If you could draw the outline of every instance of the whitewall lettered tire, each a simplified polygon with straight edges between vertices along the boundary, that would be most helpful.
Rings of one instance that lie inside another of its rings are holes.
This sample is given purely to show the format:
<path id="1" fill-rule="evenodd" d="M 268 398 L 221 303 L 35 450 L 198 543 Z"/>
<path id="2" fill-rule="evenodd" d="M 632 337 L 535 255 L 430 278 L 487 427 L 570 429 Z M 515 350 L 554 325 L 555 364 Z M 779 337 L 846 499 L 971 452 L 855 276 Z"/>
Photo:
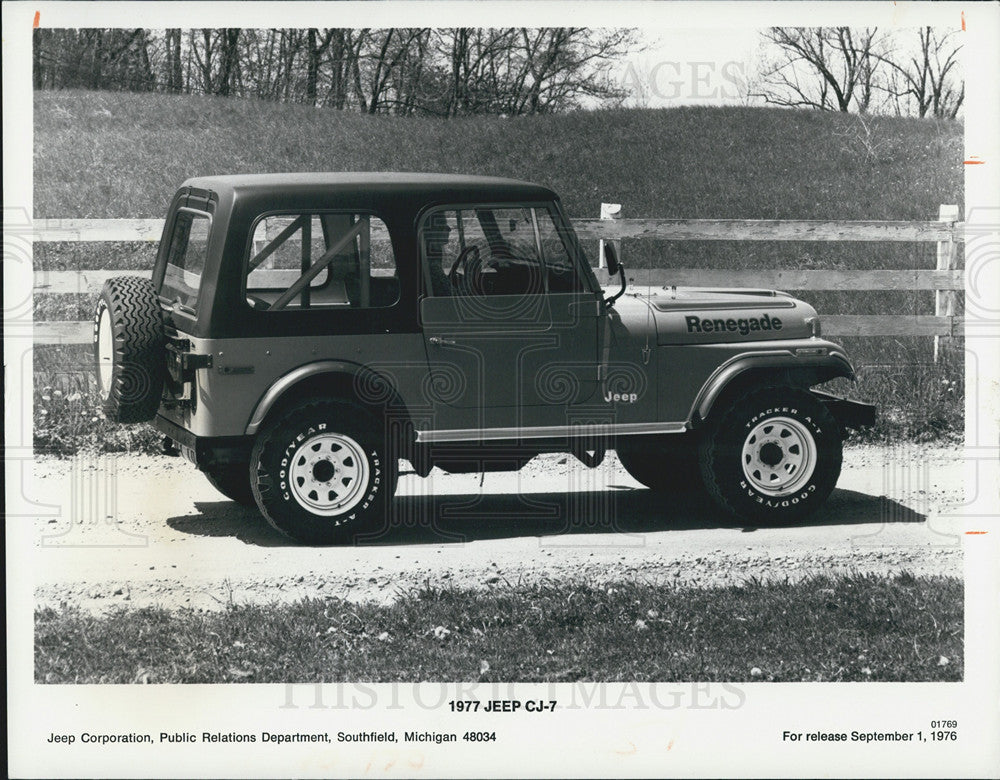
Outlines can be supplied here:
<path id="1" fill-rule="evenodd" d="M 699 460 L 705 487 L 718 504 L 737 516 L 761 522 L 780 524 L 801 518 L 819 507 L 831 493 L 839 477 L 842 460 L 842 434 L 838 423 L 823 404 L 806 390 L 788 387 L 761 387 L 749 391 L 714 417 L 699 447 Z"/>
<path id="2" fill-rule="evenodd" d="M 349 401 L 310 399 L 295 403 L 264 429 L 256 441 L 251 457 L 253 491 L 258 507 L 272 526 L 296 540 L 310 544 L 351 544 L 360 537 L 384 528 L 396 482 L 396 459 L 388 454 L 382 423 L 366 409 Z"/>

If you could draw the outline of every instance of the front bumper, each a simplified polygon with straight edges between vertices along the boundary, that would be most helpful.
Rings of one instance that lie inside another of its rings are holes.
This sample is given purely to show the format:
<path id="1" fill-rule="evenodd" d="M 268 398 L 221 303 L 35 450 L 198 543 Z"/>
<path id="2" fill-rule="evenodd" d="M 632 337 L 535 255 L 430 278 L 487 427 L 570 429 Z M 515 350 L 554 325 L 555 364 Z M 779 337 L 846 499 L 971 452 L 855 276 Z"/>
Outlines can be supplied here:
<path id="1" fill-rule="evenodd" d="M 856 428 L 866 427 L 874 425 L 877 419 L 877 410 L 874 405 L 850 400 L 828 393 L 812 390 L 812 394 L 820 400 L 843 427 Z"/>

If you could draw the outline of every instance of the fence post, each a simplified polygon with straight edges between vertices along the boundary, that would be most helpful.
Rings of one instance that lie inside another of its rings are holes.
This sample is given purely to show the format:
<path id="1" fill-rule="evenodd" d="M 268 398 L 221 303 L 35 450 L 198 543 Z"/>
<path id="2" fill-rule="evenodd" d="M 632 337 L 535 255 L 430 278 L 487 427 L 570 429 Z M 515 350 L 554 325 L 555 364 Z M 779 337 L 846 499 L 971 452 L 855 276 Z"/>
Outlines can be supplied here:
<path id="1" fill-rule="evenodd" d="M 605 203 L 601 203 L 600 220 L 616 220 L 621 218 L 621 204 Z M 598 267 L 603 269 L 607 267 L 605 256 L 605 239 L 601 239 L 599 243 L 599 252 Z M 611 239 L 613 245 L 617 256 L 621 260 L 621 241 L 617 239 Z"/>
<path id="2" fill-rule="evenodd" d="M 952 229 L 952 233 L 948 239 L 938 242 L 937 249 L 937 271 L 943 271 L 955 270 L 957 266 L 957 243 L 954 239 L 954 226 L 959 218 L 958 205 L 947 205 L 941 204 L 939 211 L 938 221 L 949 223 Z M 935 290 L 935 316 L 955 317 L 956 294 L 955 290 Z M 950 336 L 934 336 L 934 363 L 938 362 L 942 346 L 942 339 L 950 339 Z"/>

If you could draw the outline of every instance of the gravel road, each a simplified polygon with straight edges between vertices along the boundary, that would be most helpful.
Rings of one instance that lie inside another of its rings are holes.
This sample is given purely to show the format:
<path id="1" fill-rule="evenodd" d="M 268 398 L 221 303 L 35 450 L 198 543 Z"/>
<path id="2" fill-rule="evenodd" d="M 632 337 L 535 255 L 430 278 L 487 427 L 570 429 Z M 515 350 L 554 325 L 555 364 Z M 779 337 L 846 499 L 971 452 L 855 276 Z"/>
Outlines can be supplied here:
<path id="1" fill-rule="evenodd" d="M 435 470 L 426 480 L 407 472 L 401 476 L 392 528 L 361 547 L 313 548 L 298 546 L 271 529 L 255 512 L 225 499 L 185 460 L 161 457 L 115 456 L 36 460 L 31 490 L 41 504 L 34 561 L 36 602 L 40 605 L 70 604 L 97 611 L 125 605 L 160 605 L 171 608 L 218 609 L 229 603 L 268 602 L 311 596 L 388 601 L 423 583 L 490 588 L 499 584 L 576 578 L 594 583 L 625 579 L 710 586 L 744 581 L 750 577 L 783 579 L 830 571 L 907 572 L 962 576 L 961 519 L 948 513 L 963 503 L 963 466 L 960 449 L 848 447 L 838 488 L 820 513 L 795 527 L 756 528 L 727 519 L 699 498 L 658 497 L 628 477 L 612 453 L 598 469 L 588 470 L 567 455 L 541 456 L 519 472 L 450 476 Z"/>

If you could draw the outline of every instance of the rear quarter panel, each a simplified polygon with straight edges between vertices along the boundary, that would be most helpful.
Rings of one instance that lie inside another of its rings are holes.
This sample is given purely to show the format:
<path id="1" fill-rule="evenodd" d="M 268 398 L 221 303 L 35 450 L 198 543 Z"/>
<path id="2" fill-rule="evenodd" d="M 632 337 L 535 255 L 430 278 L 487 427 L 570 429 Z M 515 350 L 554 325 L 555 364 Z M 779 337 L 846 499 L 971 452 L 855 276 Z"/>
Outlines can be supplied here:
<path id="1" fill-rule="evenodd" d="M 197 371 L 197 399 L 194 411 L 178 409 L 161 409 L 161 415 L 201 437 L 234 436 L 243 435 L 258 403 L 276 381 L 297 368 L 321 361 L 335 360 L 376 370 L 392 382 L 411 411 L 419 411 L 424 403 L 426 361 L 422 335 L 394 333 L 331 337 L 327 336 L 231 339 L 206 339 L 190 338 L 193 354 L 212 354 L 213 367 Z M 358 385 L 362 393 L 365 385 Z"/>

